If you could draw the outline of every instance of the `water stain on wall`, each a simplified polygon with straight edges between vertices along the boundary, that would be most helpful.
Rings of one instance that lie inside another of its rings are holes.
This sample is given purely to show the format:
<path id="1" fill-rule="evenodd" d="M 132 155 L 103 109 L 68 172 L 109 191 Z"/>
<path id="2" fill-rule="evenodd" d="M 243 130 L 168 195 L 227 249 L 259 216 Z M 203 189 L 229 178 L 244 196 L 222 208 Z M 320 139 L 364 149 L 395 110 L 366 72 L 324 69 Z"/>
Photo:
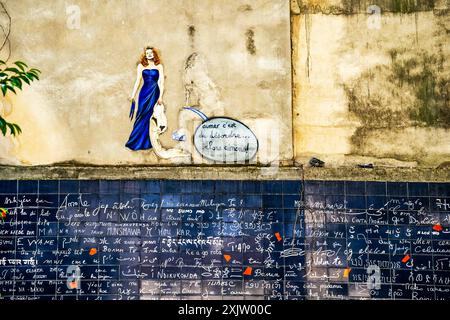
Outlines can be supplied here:
<path id="1" fill-rule="evenodd" d="M 362 125 L 351 138 L 355 148 L 361 148 L 364 142 L 364 137 L 370 133 L 371 129 L 418 127 L 450 128 L 450 68 L 447 62 L 441 44 L 439 44 L 439 48 L 434 53 L 424 49 L 412 50 L 404 47 L 391 49 L 388 53 L 391 59 L 390 64 L 378 65 L 364 72 L 350 84 L 344 84 L 344 89 L 347 94 L 349 111 L 359 118 Z"/>
<path id="2" fill-rule="evenodd" d="M 188 31 L 189 39 L 191 44 L 191 48 L 194 48 L 195 38 L 195 36 L 196 30 L 194 25 L 189 25 L 188 27 Z"/>
<path id="3" fill-rule="evenodd" d="M 440 0 L 357 0 L 340 0 L 336 1 L 332 0 L 291 0 L 291 8 L 297 12 L 308 13 L 317 13 L 337 15 L 350 15 L 358 13 L 363 13 L 367 12 L 367 8 L 372 5 L 380 7 L 382 12 L 403 13 L 410 13 L 424 11 L 429 11 L 435 9 L 436 5 Z"/>
<path id="4" fill-rule="evenodd" d="M 247 4 L 243 5 L 238 7 L 238 11 L 243 12 L 252 11 L 253 9 L 251 5 Z"/>
<path id="5" fill-rule="evenodd" d="M 250 29 L 247 30 L 245 34 L 246 38 L 246 46 L 247 50 L 251 55 L 255 55 L 256 53 L 256 49 L 255 42 L 254 38 L 255 34 L 254 30 L 250 28 Z"/>
<path id="6" fill-rule="evenodd" d="M 377 1 L 355 0 L 328 1 L 324 0 L 291 0 L 291 21 L 293 77 L 293 109 L 297 160 L 315 153 L 329 158 L 328 163 L 338 165 L 343 158 L 348 165 L 358 160 L 396 166 L 400 162 L 406 166 L 436 166 L 448 160 L 450 155 L 449 120 L 450 114 L 448 85 L 450 69 L 448 63 L 449 49 L 446 45 L 450 26 L 448 2 L 439 0 L 435 1 L 384 0 Z M 367 9 L 371 4 L 381 8 L 381 22 L 379 28 L 370 28 Z M 350 134 L 338 134 L 348 127 Z"/>

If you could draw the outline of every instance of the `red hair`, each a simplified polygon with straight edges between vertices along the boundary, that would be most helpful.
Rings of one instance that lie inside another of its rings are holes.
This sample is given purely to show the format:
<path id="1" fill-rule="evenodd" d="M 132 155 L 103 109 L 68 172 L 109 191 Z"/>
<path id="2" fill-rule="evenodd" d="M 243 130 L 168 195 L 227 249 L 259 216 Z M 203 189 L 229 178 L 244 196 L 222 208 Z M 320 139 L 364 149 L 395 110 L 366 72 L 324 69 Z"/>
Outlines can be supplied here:
<path id="1" fill-rule="evenodd" d="M 148 61 L 146 57 L 146 51 L 148 50 L 152 50 L 153 54 L 153 60 L 155 65 L 159 65 L 161 62 L 159 54 L 156 48 L 150 46 L 146 46 L 148 47 L 145 47 L 142 54 L 141 53 L 140 62 L 144 67 L 147 67 L 149 65 Z"/>

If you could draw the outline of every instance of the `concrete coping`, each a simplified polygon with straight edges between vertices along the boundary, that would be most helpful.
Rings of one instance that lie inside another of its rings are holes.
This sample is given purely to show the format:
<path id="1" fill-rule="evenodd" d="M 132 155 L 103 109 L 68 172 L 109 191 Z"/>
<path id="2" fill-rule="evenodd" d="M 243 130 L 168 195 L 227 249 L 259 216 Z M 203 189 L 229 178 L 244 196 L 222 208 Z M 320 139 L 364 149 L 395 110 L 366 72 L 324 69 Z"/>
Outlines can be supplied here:
<path id="1" fill-rule="evenodd" d="M 306 180 L 338 180 L 371 181 L 450 182 L 450 171 L 448 167 L 438 168 L 376 167 L 372 169 L 353 167 L 323 167 L 319 168 L 300 165 L 290 166 L 270 167 L 241 165 L 213 166 L 186 165 L 182 166 L 166 165 L 153 166 L 145 165 L 122 166 L 114 165 L 109 166 L 99 165 L 54 165 L 50 166 L 0 166 L 0 180 L 51 180 L 56 179 L 103 180 L 142 180 L 146 179 L 181 180 L 301 180 L 302 176 Z"/>

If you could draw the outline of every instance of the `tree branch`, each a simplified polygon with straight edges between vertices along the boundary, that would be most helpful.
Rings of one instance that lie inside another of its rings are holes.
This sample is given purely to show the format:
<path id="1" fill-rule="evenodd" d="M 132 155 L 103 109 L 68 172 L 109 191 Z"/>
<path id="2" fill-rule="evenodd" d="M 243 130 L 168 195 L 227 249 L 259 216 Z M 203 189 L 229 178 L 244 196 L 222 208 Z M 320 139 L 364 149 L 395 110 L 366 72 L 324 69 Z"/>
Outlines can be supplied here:
<path id="1" fill-rule="evenodd" d="M 12 20 L 6 8 L 4 3 L 0 0 L 0 6 L 2 10 L 3 13 L 5 13 L 8 19 L 7 28 L 7 31 L 3 25 L 0 25 L 0 27 L 4 35 L 4 38 L 2 43 L 0 46 L 0 51 L 1 53 L 7 44 L 8 46 L 8 55 L 5 61 L 8 61 L 11 55 L 11 45 L 9 37 L 10 37 Z"/>

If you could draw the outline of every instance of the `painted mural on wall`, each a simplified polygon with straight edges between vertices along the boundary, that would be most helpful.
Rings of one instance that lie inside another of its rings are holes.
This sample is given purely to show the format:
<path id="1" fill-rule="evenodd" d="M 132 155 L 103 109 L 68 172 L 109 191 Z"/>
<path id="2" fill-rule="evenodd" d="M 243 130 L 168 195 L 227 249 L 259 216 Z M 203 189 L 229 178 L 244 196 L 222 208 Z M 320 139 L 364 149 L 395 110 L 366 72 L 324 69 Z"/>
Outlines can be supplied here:
<path id="1" fill-rule="evenodd" d="M 86 164 L 107 165 L 158 164 L 217 164 L 243 162 L 264 165 L 292 159 L 289 11 L 289 2 L 281 0 L 268 4 L 261 0 L 251 4 L 241 0 L 234 0 L 224 3 L 213 1 L 192 1 L 180 7 L 178 2 L 144 1 L 111 3 L 82 0 L 70 5 L 64 1 L 45 1 L 38 4 L 30 0 L 5 3 L 5 19 L 0 16 L 2 27 L 11 16 L 14 27 L 10 37 L 14 44 L 10 61 L 25 60 L 29 65 L 39 67 L 43 75 L 39 82 L 15 96 L 7 95 L 12 107 L 7 121 L 21 124 L 22 133 L 15 137 L 8 134 L 0 140 L 0 164 L 17 165 Z M 223 146 L 221 152 L 216 145 L 214 155 L 207 156 L 195 141 L 194 133 L 205 121 L 220 117 L 225 123 L 232 119 L 239 128 L 218 129 L 210 133 L 217 144 Z M 136 18 L 135 13 L 143 8 L 151 8 L 154 19 L 150 30 L 146 13 Z M 138 65 L 135 58 L 141 55 Z M 114 19 L 112 24 L 104 19 Z M 52 32 L 52 40 L 47 36 Z"/>
<path id="2" fill-rule="evenodd" d="M 138 106 L 132 131 L 125 146 L 134 151 L 153 149 L 156 155 L 161 158 L 168 159 L 178 157 L 190 157 L 189 152 L 184 151 L 180 148 L 164 149 L 158 137 L 167 130 L 167 119 L 165 115 L 163 102 L 164 86 L 164 69 L 160 59 L 160 55 L 155 47 L 146 46 L 137 66 L 136 80 L 130 97 L 131 105 L 129 117 L 132 121 L 136 107 L 136 95 L 139 88 Z M 210 120 L 200 109 L 185 105 L 184 110 L 192 112 L 205 122 L 197 127 L 193 136 L 184 127 L 172 133 L 172 139 L 178 141 L 186 141 L 186 139 L 194 139 L 195 150 L 203 157 L 210 160 L 225 163 L 235 163 L 249 161 L 256 155 L 258 143 L 256 136 L 249 128 L 240 122 L 229 118 L 219 117 Z"/>
<path id="3" fill-rule="evenodd" d="M 164 84 L 164 70 L 157 49 L 148 45 L 142 54 L 139 62 L 137 66 L 137 72 L 136 79 L 131 96 L 130 95 L 131 107 L 129 116 L 132 121 L 135 113 L 136 97 L 137 92 L 140 86 L 138 106 L 132 131 L 128 140 L 125 146 L 131 150 L 135 151 L 153 149 L 157 156 L 166 159 L 174 157 L 186 157 L 190 155 L 176 149 L 171 149 L 167 150 L 162 147 L 160 142 L 158 136 L 167 130 L 167 119 L 165 115 L 163 102 Z"/>
<path id="4" fill-rule="evenodd" d="M 236 120 L 223 117 L 217 117 L 208 120 L 201 124 L 196 130 L 194 134 L 194 142 L 196 150 L 205 157 L 214 161 L 220 161 L 226 163 L 244 163 L 252 159 L 256 154 L 258 150 L 258 142 L 257 138 L 249 128 L 244 124 Z"/>

